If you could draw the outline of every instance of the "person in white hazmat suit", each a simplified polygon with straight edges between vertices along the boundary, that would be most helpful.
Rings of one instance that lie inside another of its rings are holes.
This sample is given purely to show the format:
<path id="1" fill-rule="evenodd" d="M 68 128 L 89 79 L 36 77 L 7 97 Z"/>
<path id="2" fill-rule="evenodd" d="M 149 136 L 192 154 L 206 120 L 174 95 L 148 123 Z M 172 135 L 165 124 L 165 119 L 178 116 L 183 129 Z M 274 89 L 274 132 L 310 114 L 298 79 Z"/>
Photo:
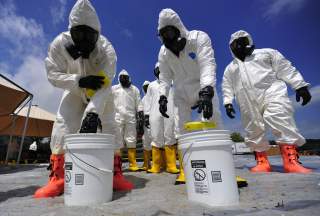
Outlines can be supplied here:
<path id="1" fill-rule="evenodd" d="M 174 94 L 175 118 L 175 124 L 177 135 L 178 136 L 186 132 L 184 129 L 184 124 L 191 120 L 191 108 L 198 108 L 198 113 L 202 113 L 202 120 L 212 120 L 217 124 L 218 128 L 222 128 L 221 115 L 219 109 L 219 101 L 215 90 L 216 80 L 216 64 L 210 38 L 205 32 L 196 30 L 188 31 L 180 19 L 177 13 L 171 9 L 164 9 L 159 13 L 158 29 L 159 37 L 163 45 L 160 50 L 158 58 L 160 72 L 160 89 L 159 110 L 165 118 L 169 116 L 166 114 L 167 106 L 167 98 L 172 80 L 175 90 Z"/>
<path id="2" fill-rule="evenodd" d="M 271 128 L 273 134 L 276 138 L 276 142 L 280 147 L 285 172 L 306 173 L 312 172 L 311 170 L 303 167 L 298 160 L 297 146 L 301 146 L 305 143 L 305 139 L 299 132 L 296 126 L 293 115 L 294 111 L 292 104 L 288 96 L 286 83 L 290 84 L 292 88 L 296 91 L 296 99 L 299 103 L 301 96 L 303 100 L 302 106 L 306 104 L 311 100 L 311 96 L 308 90 L 309 85 L 303 78 L 296 68 L 278 51 L 273 49 L 255 49 L 252 38 L 246 31 L 240 30 L 231 35 L 229 44 L 234 59 L 226 68 L 224 73 L 222 87 L 223 95 L 223 99 L 227 114 L 230 118 L 234 118 L 235 111 L 232 104 L 234 96 L 240 108 L 242 122 L 246 132 L 245 142 L 255 153 L 257 165 L 250 170 L 253 172 L 271 172 L 271 167 L 266 152 L 269 148 L 269 143 L 265 136 L 266 128 Z"/>
<path id="3" fill-rule="evenodd" d="M 45 60 L 48 80 L 54 86 L 58 88 L 64 89 L 64 91 L 53 127 L 50 146 L 52 153 L 50 160 L 50 167 L 51 171 L 48 184 L 35 192 L 34 198 L 53 197 L 62 194 L 64 190 L 64 135 L 74 133 L 94 133 L 102 127 L 102 133 L 114 134 L 114 107 L 113 98 L 111 90 L 111 82 L 114 77 L 117 57 L 114 49 L 110 42 L 101 34 L 101 27 L 99 19 L 94 8 L 88 0 L 78 0 L 72 9 L 69 18 L 69 31 L 63 32 L 56 37 L 49 47 L 48 56 Z M 115 186 L 125 180 L 118 172 L 114 172 L 118 177 L 114 178 Z"/>
<path id="4" fill-rule="evenodd" d="M 119 84 L 112 86 L 112 90 L 114 97 L 115 106 L 116 114 L 115 112 L 116 130 L 116 141 L 119 147 L 123 148 L 125 144 L 128 149 L 129 171 L 138 171 L 140 170 L 136 162 L 136 146 L 137 128 L 136 130 L 137 120 L 139 120 L 138 125 L 142 126 L 142 128 L 137 129 L 139 132 L 143 131 L 143 117 L 143 113 L 138 113 L 139 109 L 141 112 L 140 103 L 140 92 L 138 88 L 131 83 L 131 78 L 126 70 L 121 70 L 118 77 Z"/>
<path id="5" fill-rule="evenodd" d="M 150 81 L 145 80 L 142 86 L 144 92 L 144 96 L 141 100 L 139 108 L 140 109 L 138 113 L 141 113 L 137 115 L 140 116 L 142 111 L 143 123 L 143 138 L 142 136 L 144 152 L 143 156 L 144 158 L 144 162 L 141 168 L 139 169 L 146 171 L 150 168 L 151 150 L 152 149 L 151 144 L 151 132 L 150 125 L 146 124 L 145 125 L 145 121 L 150 121 L 146 119 L 145 120 L 144 113 L 148 112 L 146 110 L 146 109 L 148 106 L 147 102 L 148 103 L 146 95 L 147 95 L 148 89 L 150 82 Z M 136 127 L 139 128 L 139 127 L 140 126 Z"/>
<path id="6" fill-rule="evenodd" d="M 152 168 L 147 171 L 153 173 L 159 173 L 161 168 L 162 163 L 165 159 L 165 166 L 166 172 L 175 174 L 180 172 L 179 171 L 176 166 L 176 145 L 177 141 L 175 136 L 174 127 L 174 113 L 173 94 L 173 90 L 174 89 L 170 88 L 168 98 L 168 110 L 169 118 L 163 117 L 159 111 L 159 103 L 160 93 L 159 91 L 160 87 L 159 74 L 161 74 L 158 62 L 154 70 L 154 74 L 157 79 L 150 83 L 146 97 L 147 103 L 145 109 L 145 117 L 147 126 L 150 125 L 151 130 L 152 144 Z M 164 148 L 164 154 L 163 156 L 161 148 Z"/>

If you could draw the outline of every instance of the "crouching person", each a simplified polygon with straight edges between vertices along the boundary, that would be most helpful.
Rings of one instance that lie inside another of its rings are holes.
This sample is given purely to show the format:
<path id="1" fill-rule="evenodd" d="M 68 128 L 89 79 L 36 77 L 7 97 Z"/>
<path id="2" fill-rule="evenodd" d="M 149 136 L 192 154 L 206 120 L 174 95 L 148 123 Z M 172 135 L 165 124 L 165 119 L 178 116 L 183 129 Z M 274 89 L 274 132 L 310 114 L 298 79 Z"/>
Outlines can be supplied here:
<path id="1" fill-rule="evenodd" d="M 53 86 L 64 89 L 64 92 L 58 110 L 56 119 L 53 127 L 50 146 L 51 148 L 50 164 L 49 169 L 51 170 L 47 185 L 37 190 L 34 195 L 35 198 L 54 197 L 64 193 L 64 136 L 68 134 L 77 133 L 95 133 L 103 127 L 103 133 L 113 133 L 114 125 L 113 99 L 111 89 L 111 82 L 114 77 L 116 64 L 116 54 L 114 49 L 110 42 L 101 34 L 101 25 L 95 10 L 88 0 L 78 0 L 72 9 L 69 18 L 69 31 L 63 32 L 56 37 L 49 47 L 48 56 L 45 61 L 48 79 Z M 105 119 L 112 119 L 110 124 L 105 123 Z M 123 177 L 117 180 L 124 181 Z"/>

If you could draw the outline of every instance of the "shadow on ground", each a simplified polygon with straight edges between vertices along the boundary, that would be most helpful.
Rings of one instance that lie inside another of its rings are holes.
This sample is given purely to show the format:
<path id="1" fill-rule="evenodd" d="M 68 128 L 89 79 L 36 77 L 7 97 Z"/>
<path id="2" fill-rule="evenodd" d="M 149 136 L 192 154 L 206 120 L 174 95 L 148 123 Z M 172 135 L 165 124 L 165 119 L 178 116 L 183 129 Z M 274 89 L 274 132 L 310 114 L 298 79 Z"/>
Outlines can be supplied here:
<path id="1" fill-rule="evenodd" d="M 151 215 L 149 216 L 161 216 L 168 215 L 172 215 L 172 214 L 163 210 L 158 210 L 158 211 Z"/>
<path id="2" fill-rule="evenodd" d="M 8 174 L 18 172 L 27 171 L 35 169 L 41 167 L 47 167 L 47 165 L 33 165 L 30 164 L 26 165 L 0 165 L 0 175 L 3 174 Z"/>
<path id="3" fill-rule="evenodd" d="M 275 206 L 275 209 L 283 211 L 292 211 L 300 209 L 305 209 L 312 206 L 319 206 L 320 208 L 320 200 L 298 200 L 294 201 L 291 201 L 287 203 L 284 200 L 281 205 L 277 206 Z"/>
<path id="4" fill-rule="evenodd" d="M 128 181 L 132 182 L 134 186 L 134 189 L 141 189 L 146 187 L 146 184 L 149 180 L 145 178 L 138 177 L 131 175 L 126 174 L 125 177 Z M 121 198 L 122 197 L 127 196 L 125 195 L 131 191 L 117 191 L 113 193 L 113 200 L 116 200 Z"/>
<path id="5" fill-rule="evenodd" d="M 39 186 L 33 185 L 31 186 L 26 187 L 22 188 L 19 188 L 11 190 L 4 192 L 0 192 L 0 203 L 5 201 L 11 198 L 24 197 L 29 196 L 34 194 L 35 190 L 39 188 Z"/>

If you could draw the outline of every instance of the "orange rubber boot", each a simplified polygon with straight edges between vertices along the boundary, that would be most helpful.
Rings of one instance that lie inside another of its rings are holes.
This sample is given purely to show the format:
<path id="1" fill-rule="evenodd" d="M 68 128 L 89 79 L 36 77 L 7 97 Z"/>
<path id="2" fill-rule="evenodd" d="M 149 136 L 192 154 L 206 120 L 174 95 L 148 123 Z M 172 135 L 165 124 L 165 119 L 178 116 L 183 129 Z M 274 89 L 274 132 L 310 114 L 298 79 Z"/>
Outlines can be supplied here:
<path id="1" fill-rule="evenodd" d="M 313 171 L 310 169 L 308 169 L 302 166 L 299 161 L 298 158 L 298 153 L 295 145 L 281 144 L 280 145 L 280 149 L 283 161 L 283 163 L 284 171 L 287 173 L 310 173 Z"/>
<path id="2" fill-rule="evenodd" d="M 63 194 L 64 190 L 64 154 L 57 155 L 53 154 L 52 154 L 50 158 L 50 162 L 49 169 L 51 169 L 51 172 L 49 176 L 49 180 L 47 185 L 38 189 L 34 194 L 34 198 L 41 198 L 54 197 Z"/>
<path id="3" fill-rule="evenodd" d="M 132 183 L 125 179 L 122 173 L 122 163 L 121 158 L 119 155 L 115 155 L 114 158 L 114 168 L 113 185 L 113 189 L 116 191 L 127 191 L 132 190 L 134 186 L 133 185 Z"/>
<path id="4" fill-rule="evenodd" d="M 252 172 L 271 172 L 271 170 L 272 170 L 265 151 L 261 152 L 254 152 L 256 161 L 257 161 L 257 165 L 249 170 Z"/>

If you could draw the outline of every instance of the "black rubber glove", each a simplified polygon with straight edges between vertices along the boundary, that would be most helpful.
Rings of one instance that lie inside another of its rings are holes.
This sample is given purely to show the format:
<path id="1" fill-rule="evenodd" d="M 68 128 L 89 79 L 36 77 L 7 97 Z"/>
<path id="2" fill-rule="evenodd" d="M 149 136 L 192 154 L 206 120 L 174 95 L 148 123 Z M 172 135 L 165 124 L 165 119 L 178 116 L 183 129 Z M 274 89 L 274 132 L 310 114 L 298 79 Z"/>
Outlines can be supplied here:
<path id="1" fill-rule="evenodd" d="M 144 115 L 143 111 L 139 111 L 137 114 L 137 134 L 142 136 L 144 133 Z"/>
<path id="2" fill-rule="evenodd" d="M 232 104 L 226 104 L 225 107 L 227 116 L 232 119 L 236 117 L 233 115 L 235 115 L 235 111 Z"/>
<path id="3" fill-rule="evenodd" d="M 90 75 L 85 77 L 80 78 L 79 83 L 79 87 L 84 88 L 86 88 L 96 90 L 100 89 L 104 83 L 103 79 L 105 78 L 101 76 Z"/>
<path id="4" fill-rule="evenodd" d="M 144 124 L 146 128 L 150 129 L 149 115 L 145 115 L 144 118 Z"/>
<path id="5" fill-rule="evenodd" d="M 203 113 L 203 117 L 207 119 L 209 119 L 211 118 L 213 114 L 213 110 L 212 99 L 214 95 L 214 90 L 212 86 L 207 86 L 203 88 L 202 88 L 199 93 L 198 109 L 198 113 Z M 197 105 L 193 107 L 191 108 L 196 108 L 197 106 Z"/>
<path id="6" fill-rule="evenodd" d="M 307 86 L 303 87 L 302 87 L 296 90 L 296 101 L 299 102 L 300 102 L 300 97 L 302 97 L 302 101 L 303 100 L 301 105 L 303 106 L 310 102 L 310 101 L 312 97 L 309 91 Z"/>
<path id="7" fill-rule="evenodd" d="M 159 101 L 159 110 L 163 117 L 168 118 L 169 118 L 169 117 L 166 112 L 167 112 L 167 106 L 168 100 L 167 102 L 167 97 L 163 95 L 161 95 Z"/>
<path id="8" fill-rule="evenodd" d="M 102 129 L 101 120 L 99 119 L 98 114 L 91 112 L 89 112 L 84 119 L 81 126 L 79 133 L 97 133 L 97 132 L 98 127 L 101 131 Z"/>

